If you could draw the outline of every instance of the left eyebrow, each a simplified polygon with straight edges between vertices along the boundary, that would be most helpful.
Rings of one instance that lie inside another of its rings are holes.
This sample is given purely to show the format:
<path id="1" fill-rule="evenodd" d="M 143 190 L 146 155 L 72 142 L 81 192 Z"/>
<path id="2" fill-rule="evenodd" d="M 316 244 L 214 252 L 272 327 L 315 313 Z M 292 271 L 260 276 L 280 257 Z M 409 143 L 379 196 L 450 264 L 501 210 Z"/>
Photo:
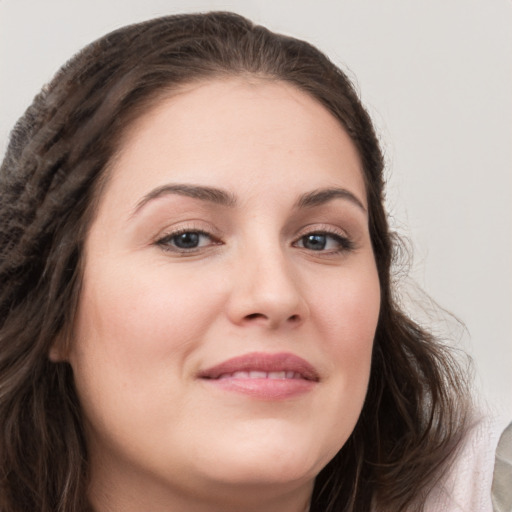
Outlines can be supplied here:
<path id="1" fill-rule="evenodd" d="M 367 210 L 359 198 L 348 190 L 341 188 L 321 188 L 301 195 L 297 201 L 295 206 L 300 209 L 322 205 L 332 200 L 339 198 L 347 200 L 354 204 L 367 214 Z"/>

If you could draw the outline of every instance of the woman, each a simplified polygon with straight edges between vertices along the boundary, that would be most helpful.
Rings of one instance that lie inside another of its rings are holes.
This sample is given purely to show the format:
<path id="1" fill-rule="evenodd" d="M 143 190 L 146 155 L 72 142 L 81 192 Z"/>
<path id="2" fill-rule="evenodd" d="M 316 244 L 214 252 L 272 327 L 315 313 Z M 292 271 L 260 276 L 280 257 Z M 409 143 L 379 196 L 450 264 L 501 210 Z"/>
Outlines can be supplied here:
<path id="1" fill-rule="evenodd" d="M 0 507 L 2 511 L 211 510 L 319 511 L 420 510 L 447 469 L 468 427 L 468 403 L 464 373 L 448 349 L 404 314 L 393 291 L 391 269 L 395 240 L 386 222 L 382 155 L 370 120 L 347 77 L 310 44 L 269 32 L 232 13 L 172 16 L 120 29 L 89 45 L 66 65 L 34 101 L 14 130 L 1 170 L 0 413 Z"/>

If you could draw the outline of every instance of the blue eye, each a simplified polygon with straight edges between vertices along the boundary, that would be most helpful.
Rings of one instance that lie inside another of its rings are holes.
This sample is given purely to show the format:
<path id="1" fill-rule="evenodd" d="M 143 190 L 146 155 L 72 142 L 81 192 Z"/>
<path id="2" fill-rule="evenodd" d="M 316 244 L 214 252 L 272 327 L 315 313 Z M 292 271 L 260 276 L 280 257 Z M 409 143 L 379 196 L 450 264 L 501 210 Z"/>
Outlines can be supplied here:
<path id="1" fill-rule="evenodd" d="M 185 230 L 168 235 L 156 242 L 166 250 L 180 252 L 186 252 L 201 248 L 214 243 L 211 236 L 205 232 L 194 230 Z"/>
<path id="2" fill-rule="evenodd" d="M 307 249 L 318 251 L 326 248 L 328 240 L 326 234 L 311 234 L 304 236 L 301 240 L 302 246 Z"/>
<path id="3" fill-rule="evenodd" d="M 182 249 L 190 249 L 198 247 L 200 242 L 201 235 L 196 232 L 185 232 L 187 233 L 182 233 L 178 235 L 174 235 L 171 239 L 175 246 Z"/>
<path id="4" fill-rule="evenodd" d="M 340 252 L 352 249 L 352 244 L 350 240 L 337 234 L 322 232 L 313 232 L 303 236 L 298 240 L 297 245 L 302 248 L 309 250 L 318 252 L 322 251 L 331 252 Z"/>

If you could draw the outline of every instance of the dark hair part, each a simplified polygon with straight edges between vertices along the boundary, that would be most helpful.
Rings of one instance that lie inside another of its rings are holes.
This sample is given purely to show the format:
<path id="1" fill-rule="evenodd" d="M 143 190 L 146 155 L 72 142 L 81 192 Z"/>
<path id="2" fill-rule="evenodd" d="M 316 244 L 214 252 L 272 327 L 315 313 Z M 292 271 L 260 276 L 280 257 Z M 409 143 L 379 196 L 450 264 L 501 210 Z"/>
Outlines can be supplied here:
<path id="1" fill-rule="evenodd" d="M 317 49 L 305 42 L 273 33 L 231 13 L 209 13 L 166 17 L 122 28 L 89 45 L 66 64 L 36 98 L 14 129 L 0 174 L 0 509 L 4 512 L 27 510 L 71 512 L 87 511 L 88 459 L 80 408 L 69 364 L 49 362 L 48 355 L 51 345 L 70 338 L 80 293 L 83 245 L 101 186 L 125 128 L 163 93 L 193 81 L 225 76 L 249 75 L 284 81 L 310 94 L 338 119 L 357 147 L 363 166 L 369 206 L 369 226 L 381 287 L 381 311 L 375 338 L 369 387 L 362 413 L 350 439 L 316 478 L 311 511 L 368 511 L 373 505 L 383 511 L 421 510 L 422 503 L 463 436 L 468 406 L 464 374 L 450 351 L 401 311 L 390 280 L 395 236 L 389 231 L 384 204 L 383 159 L 372 124 L 348 78 Z"/>

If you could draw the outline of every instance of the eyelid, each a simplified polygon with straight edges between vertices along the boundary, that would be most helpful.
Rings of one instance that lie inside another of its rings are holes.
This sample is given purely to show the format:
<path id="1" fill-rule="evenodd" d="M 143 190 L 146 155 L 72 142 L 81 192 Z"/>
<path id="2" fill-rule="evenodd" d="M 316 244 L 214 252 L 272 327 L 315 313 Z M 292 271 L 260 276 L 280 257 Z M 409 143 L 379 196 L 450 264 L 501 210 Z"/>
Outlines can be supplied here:
<path id="1" fill-rule="evenodd" d="M 153 244 L 159 247 L 166 252 L 174 253 L 178 255 L 192 255 L 211 247 L 221 245 L 222 241 L 219 234 L 216 233 L 217 230 L 212 227 L 205 227 L 204 224 L 201 226 L 196 222 L 188 224 L 186 223 L 181 223 L 177 226 L 168 228 L 161 231 L 154 239 Z M 186 249 L 171 246 L 170 242 L 173 238 L 185 233 L 196 233 L 209 238 L 212 242 L 204 246 L 200 246 L 196 248 Z"/>
<path id="2" fill-rule="evenodd" d="M 344 230 L 338 227 L 331 224 L 319 223 L 315 223 L 303 227 L 296 233 L 295 238 L 297 240 L 309 234 L 316 233 L 324 233 L 338 236 L 346 239 L 350 239 L 349 234 Z"/>
<path id="3" fill-rule="evenodd" d="M 355 247 L 354 241 L 346 231 L 338 227 L 328 224 L 311 224 L 301 229 L 296 235 L 292 243 L 293 247 L 297 244 L 306 236 L 314 234 L 323 234 L 337 238 L 343 242 L 338 250 L 318 251 L 311 251 L 326 255 L 331 254 L 337 254 L 353 250 Z M 307 250 L 307 248 L 301 247 L 302 248 Z"/>
<path id="4" fill-rule="evenodd" d="M 195 219 L 186 220 L 175 222 L 174 224 L 168 225 L 159 230 L 153 238 L 153 243 L 155 243 L 161 239 L 185 232 L 199 232 L 218 239 L 220 236 L 219 230 L 215 228 L 212 224 L 203 220 Z"/>

